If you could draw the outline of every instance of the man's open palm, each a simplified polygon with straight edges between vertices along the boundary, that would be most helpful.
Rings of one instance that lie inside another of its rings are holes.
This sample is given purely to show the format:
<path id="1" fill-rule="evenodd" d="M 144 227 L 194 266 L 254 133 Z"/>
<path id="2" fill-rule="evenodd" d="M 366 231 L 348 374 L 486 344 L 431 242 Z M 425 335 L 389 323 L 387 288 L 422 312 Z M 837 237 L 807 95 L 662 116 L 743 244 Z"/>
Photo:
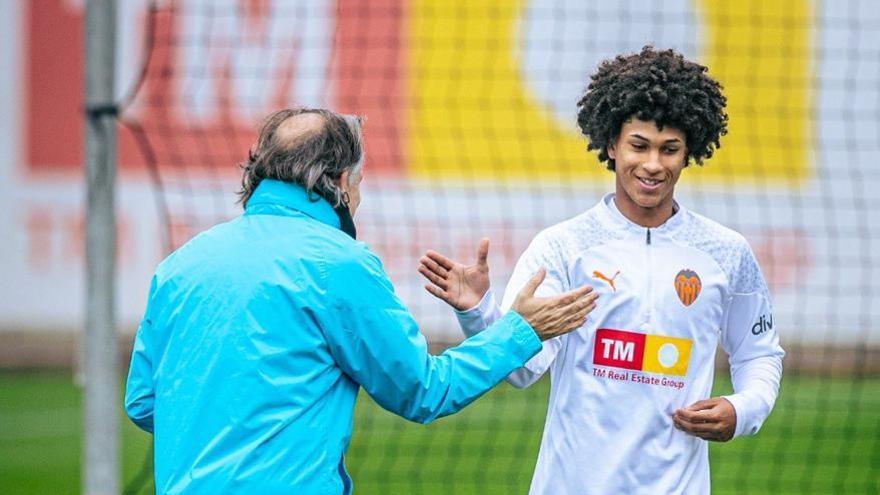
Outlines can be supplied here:
<path id="1" fill-rule="evenodd" d="M 466 310 L 478 305 L 490 286 L 487 258 L 489 247 L 489 239 L 483 238 L 478 245 L 476 260 L 474 264 L 466 266 L 450 259 L 432 250 L 427 251 L 420 261 L 419 272 L 432 283 L 424 286 L 427 291 L 459 311 Z"/>

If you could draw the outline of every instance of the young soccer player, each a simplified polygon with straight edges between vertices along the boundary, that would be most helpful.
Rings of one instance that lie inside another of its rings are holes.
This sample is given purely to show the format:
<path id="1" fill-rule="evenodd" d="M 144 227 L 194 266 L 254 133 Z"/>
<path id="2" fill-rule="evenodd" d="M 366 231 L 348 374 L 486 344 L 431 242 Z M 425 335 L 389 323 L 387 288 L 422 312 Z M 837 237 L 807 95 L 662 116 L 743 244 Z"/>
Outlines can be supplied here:
<path id="1" fill-rule="evenodd" d="M 685 208 L 674 200 L 674 190 L 683 168 L 712 156 L 726 130 L 725 97 L 705 67 L 687 60 L 673 51 L 646 47 L 639 53 L 602 62 L 579 102 L 578 125 L 601 160 L 616 174 L 615 190 L 584 213 L 540 232 L 518 261 L 500 308 L 508 308 L 517 291 L 540 266 L 548 268 L 543 294 L 556 294 L 586 283 L 599 292 L 597 307 L 578 331 L 544 342 L 541 352 L 507 377 L 517 387 L 529 386 L 550 370 L 551 390 L 544 432 L 530 491 L 531 495 L 637 493 L 689 494 L 710 492 L 708 441 L 723 441 L 757 432 L 774 405 L 781 376 L 783 352 L 775 329 L 766 285 L 750 246 L 739 234 Z M 502 315 L 489 288 L 486 240 L 482 241 L 475 265 L 465 266 L 430 250 L 421 261 L 420 272 L 433 283 L 425 289 L 454 307 L 465 333 L 472 336 Z M 729 356 L 734 394 L 711 398 L 715 352 L 718 342 Z"/>

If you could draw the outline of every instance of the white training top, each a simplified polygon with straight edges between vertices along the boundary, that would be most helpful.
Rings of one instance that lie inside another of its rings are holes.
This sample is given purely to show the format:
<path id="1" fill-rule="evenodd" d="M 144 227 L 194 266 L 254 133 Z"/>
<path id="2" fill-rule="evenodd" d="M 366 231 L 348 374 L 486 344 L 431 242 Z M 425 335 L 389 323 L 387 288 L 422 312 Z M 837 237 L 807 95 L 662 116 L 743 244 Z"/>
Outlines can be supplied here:
<path id="1" fill-rule="evenodd" d="M 588 284 L 599 292 L 597 307 L 579 330 L 544 342 L 542 351 L 507 377 L 512 385 L 525 388 L 550 369 L 551 389 L 543 436 L 530 491 L 530 495 L 639 494 L 691 494 L 711 492 L 707 442 L 673 427 L 672 412 L 710 396 L 714 372 L 714 355 L 719 341 L 728 355 L 735 394 L 726 396 L 737 412 L 736 436 L 755 434 L 771 411 L 777 395 L 784 354 L 774 327 L 766 284 L 747 241 L 739 234 L 682 207 L 661 227 L 647 229 L 630 222 L 615 207 L 611 193 L 589 211 L 540 232 L 519 259 L 506 291 L 502 306 L 506 312 L 525 283 L 542 266 L 548 274 L 536 294 L 547 296 Z M 477 307 L 457 314 L 466 335 L 478 333 L 501 315 L 490 290 Z"/>

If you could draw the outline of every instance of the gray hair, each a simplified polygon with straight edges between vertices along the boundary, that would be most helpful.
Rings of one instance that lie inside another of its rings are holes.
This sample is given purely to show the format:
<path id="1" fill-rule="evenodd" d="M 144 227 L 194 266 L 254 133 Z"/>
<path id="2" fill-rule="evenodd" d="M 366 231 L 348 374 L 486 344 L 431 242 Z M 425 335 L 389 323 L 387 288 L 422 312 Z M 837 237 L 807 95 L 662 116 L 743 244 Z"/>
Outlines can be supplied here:
<path id="1" fill-rule="evenodd" d="M 339 114 L 325 109 L 295 108 L 276 111 L 269 115 L 261 125 L 257 142 L 249 151 L 247 162 L 240 164 L 242 171 L 242 188 L 238 193 L 240 203 L 245 206 L 262 179 L 273 179 L 296 184 L 302 186 L 310 196 L 316 195 L 325 198 L 334 208 L 343 204 L 343 194 L 336 183 L 345 171 L 350 171 L 349 180 L 353 181 L 362 167 L 364 156 L 362 140 L 362 118 L 354 115 Z M 319 122 L 316 126 L 314 116 Z"/>

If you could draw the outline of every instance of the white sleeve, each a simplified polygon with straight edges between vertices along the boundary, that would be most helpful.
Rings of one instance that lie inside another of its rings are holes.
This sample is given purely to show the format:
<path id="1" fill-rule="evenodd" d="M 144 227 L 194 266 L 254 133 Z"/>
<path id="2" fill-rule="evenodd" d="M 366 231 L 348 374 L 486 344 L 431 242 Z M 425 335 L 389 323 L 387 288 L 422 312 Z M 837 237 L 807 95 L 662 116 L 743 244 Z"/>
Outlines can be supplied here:
<path id="1" fill-rule="evenodd" d="M 502 313 L 494 295 L 494 291 L 490 288 L 485 294 L 477 306 L 463 311 L 454 310 L 462 330 L 467 338 L 477 334 L 489 326 L 502 316 Z"/>
<path id="2" fill-rule="evenodd" d="M 510 373 L 507 378 L 508 383 L 518 388 L 525 388 L 537 381 L 551 364 L 561 344 L 561 336 L 542 343 L 542 350 L 531 359 L 522 367 Z M 503 315 L 501 309 L 498 304 L 491 288 L 484 296 L 478 305 L 473 308 L 463 311 L 455 311 L 461 327 L 464 333 L 468 338 L 478 333 L 489 326 Z"/>
<path id="3" fill-rule="evenodd" d="M 745 245 L 741 258 L 729 296 L 721 330 L 721 344 L 728 355 L 734 394 L 725 397 L 734 407 L 736 414 L 736 428 L 734 437 L 756 434 L 769 415 L 775 403 L 781 378 L 784 352 L 779 343 L 779 336 L 774 324 L 767 287 L 752 251 Z"/>
<path id="4" fill-rule="evenodd" d="M 543 232 L 538 234 L 520 258 L 508 283 L 502 303 L 499 307 L 491 290 L 487 292 L 477 306 L 465 311 L 455 311 L 464 334 L 469 337 L 481 331 L 497 319 L 510 308 L 519 292 L 529 279 L 542 267 L 546 269 L 546 278 L 536 291 L 536 295 L 544 297 L 559 294 L 567 290 L 568 281 L 560 251 Z M 522 367 L 509 374 L 506 381 L 518 388 L 525 388 L 539 379 L 551 365 L 561 347 L 565 335 L 543 342 L 542 350 L 531 359 Z"/>

